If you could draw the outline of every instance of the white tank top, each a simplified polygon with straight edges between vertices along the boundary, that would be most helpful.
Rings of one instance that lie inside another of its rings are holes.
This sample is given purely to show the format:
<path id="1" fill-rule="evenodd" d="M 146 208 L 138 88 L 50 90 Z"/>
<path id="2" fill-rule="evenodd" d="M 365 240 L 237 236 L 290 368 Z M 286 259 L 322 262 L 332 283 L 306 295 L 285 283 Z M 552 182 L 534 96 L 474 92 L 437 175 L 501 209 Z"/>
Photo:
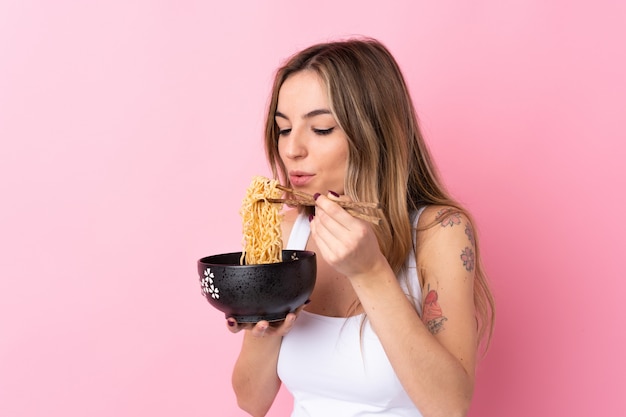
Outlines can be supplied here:
<path id="1" fill-rule="evenodd" d="M 362 315 L 345 318 L 330 317 L 311 313 L 303 310 L 289 333 L 283 338 L 277 368 L 279 377 L 294 397 L 294 407 L 291 417 L 325 417 L 332 416 L 351 417 L 382 416 L 423 417 L 406 393 L 393 370 L 378 338 L 367 321 L 361 335 Z M 301 214 L 295 222 L 286 248 L 304 250 L 310 233 L 308 218 Z M 406 265 L 407 281 L 411 288 L 410 292 L 404 284 L 404 292 L 421 301 L 421 290 L 418 278 L 414 251 L 411 252 Z M 421 210 L 416 214 L 413 224 L 417 225 Z"/>

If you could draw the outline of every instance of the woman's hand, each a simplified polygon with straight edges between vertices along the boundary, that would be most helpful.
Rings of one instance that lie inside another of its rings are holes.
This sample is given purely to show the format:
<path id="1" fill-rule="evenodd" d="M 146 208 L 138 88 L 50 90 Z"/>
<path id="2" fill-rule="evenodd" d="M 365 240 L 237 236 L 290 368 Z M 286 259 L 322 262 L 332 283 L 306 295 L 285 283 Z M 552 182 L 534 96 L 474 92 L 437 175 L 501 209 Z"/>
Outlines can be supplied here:
<path id="1" fill-rule="evenodd" d="M 227 320 L 227 329 L 233 333 L 237 333 L 243 330 L 249 331 L 250 335 L 257 337 L 276 336 L 281 337 L 287 334 L 292 328 L 300 311 L 304 308 L 303 304 L 292 313 L 288 313 L 284 320 L 274 322 L 270 322 L 263 320 L 256 323 L 238 323 L 234 318 L 230 317 Z"/>
<path id="2" fill-rule="evenodd" d="M 337 271 L 348 277 L 352 277 L 373 271 L 376 267 L 388 264 L 381 251 L 375 234 L 370 224 L 354 217 L 328 197 L 320 195 L 316 200 L 316 215 L 311 221 L 311 233 L 317 244 L 321 256 Z M 347 200 L 345 196 L 340 198 Z"/>

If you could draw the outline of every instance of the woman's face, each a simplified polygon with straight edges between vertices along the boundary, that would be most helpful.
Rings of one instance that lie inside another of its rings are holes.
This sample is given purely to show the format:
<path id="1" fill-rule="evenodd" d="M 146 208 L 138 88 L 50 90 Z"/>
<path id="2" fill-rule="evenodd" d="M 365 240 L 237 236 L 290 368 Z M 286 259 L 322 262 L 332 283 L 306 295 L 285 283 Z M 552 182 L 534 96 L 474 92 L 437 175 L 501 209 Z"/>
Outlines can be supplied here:
<path id="1" fill-rule="evenodd" d="M 346 172 L 348 156 L 348 142 L 345 134 L 338 124 L 331 112 L 325 86 L 320 78 L 312 71 L 300 71 L 289 76 L 284 82 L 279 92 L 275 121 L 279 128 L 278 151 L 293 188 L 312 194 L 317 193 L 326 194 L 330 190 L 344 195 L 344 180 Z"/>

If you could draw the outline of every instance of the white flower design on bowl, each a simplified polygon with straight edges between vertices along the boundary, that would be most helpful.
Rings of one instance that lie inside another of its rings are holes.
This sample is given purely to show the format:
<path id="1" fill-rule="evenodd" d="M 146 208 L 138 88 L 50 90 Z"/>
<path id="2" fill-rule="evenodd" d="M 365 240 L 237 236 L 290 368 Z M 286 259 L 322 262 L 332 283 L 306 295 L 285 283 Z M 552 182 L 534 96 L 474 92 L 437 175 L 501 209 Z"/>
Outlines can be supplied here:
<path id="1" fill-rule="evenodd" d="M 202 290 L 203 295 L 211 294 L 212 299 L 219 299 L 220 295 L 219 294 L 219 289 L 214 285 L 213 281 L 214 275 L 208 267 L 204 272 L 204 277 L 200 279 Z"/>

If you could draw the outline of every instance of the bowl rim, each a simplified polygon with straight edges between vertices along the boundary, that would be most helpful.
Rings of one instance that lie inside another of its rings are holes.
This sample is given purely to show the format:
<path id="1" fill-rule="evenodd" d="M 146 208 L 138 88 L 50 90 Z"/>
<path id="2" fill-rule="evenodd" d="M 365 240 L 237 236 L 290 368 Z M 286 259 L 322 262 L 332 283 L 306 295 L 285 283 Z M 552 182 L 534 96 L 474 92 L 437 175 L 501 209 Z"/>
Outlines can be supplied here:
<path id="1" fill-rule="evenodd" d="M 288 256 L 287 259 L 283 256 L 283 261 L 275 263 L 243 265 L 236 263 L 220 263 L 210 262 L 211 259 L 221 257 L 236 256 L 236 260 L 241 257 L 242 251 L 215 254 L 203 257 L 197 261 L 198 265 L 208 266 L 223 267 L 250 268 L 270 267 L 277 267 L 281 265 L 289 264 L 306 259 L 315 258 L 317 254 L 313 251 L 307 250 L 283 249 L 283 255 L 287 252 L 290 253 L 295 253 L 302 256 L 302 258 L 292 259 Z"/>

